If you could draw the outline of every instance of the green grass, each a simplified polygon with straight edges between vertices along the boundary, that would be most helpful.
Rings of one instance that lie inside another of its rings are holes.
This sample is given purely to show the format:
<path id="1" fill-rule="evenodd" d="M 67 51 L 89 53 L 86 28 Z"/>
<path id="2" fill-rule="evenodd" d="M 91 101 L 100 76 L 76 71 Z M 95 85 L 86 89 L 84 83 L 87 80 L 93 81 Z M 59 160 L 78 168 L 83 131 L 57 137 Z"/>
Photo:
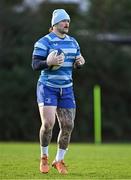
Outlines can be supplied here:
<path id="1" fill-rule="evenodd" d="M 65 161 L 68 166 L 69 174 L 65 176 L 65 175 L 58 174 L 56 170 L 52 168 L 48 174 L 43 174 L 39 173 L 39 144 L 33 143 L 0 143 L 0 179 L 82 179 L 123 179 L 131 179 L 131 144 L 105 144 L 101 145 L 85 144 L 70 144 L 69 149 L 66 156 Z M 50 153 L 49 162 L 51 163 L 54 158 L 56 151 L 56 144 L 51 144 L 49 149 Z"/>

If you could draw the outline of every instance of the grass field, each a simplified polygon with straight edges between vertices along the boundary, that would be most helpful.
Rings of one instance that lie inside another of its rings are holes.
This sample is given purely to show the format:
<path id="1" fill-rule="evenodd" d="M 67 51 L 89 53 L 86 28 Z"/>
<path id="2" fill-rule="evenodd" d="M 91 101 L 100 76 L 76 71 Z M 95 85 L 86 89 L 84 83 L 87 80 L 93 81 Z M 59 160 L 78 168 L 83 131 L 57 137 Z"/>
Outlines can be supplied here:
<path id="1" fill-rule="evenodd" d="M 69 174 L 65 175 L 58 174 L 56 170 L 52 168 L 48 174 L 43 174 L 39 173 L 39 144 L 33 143 L 0 143 L 0 179 L 82 179 L 131 179 L 131 144 L 105 144 L 101 145 L 85 144 L 70 144 L 68 152 L 66 156 L 65 161 L 68 166 Z M 54 158 L 56 150 L 56 145 L 51 143 L 50 148 L 50 153 L 49 162 L 51 163 Z"/>

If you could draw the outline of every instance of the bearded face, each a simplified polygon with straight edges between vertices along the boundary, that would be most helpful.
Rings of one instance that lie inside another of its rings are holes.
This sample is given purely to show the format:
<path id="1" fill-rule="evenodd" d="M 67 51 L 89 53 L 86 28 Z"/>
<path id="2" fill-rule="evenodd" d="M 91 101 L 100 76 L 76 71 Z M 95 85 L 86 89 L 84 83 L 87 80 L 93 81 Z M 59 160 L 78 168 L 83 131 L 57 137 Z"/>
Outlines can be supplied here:
<path id="1" fill-rule="evenodd" d="M 67 34 L 69 30 L 69 21 L 68 20 L 64 20 L 56 24 L 57 31 L 62 34 Z"/>

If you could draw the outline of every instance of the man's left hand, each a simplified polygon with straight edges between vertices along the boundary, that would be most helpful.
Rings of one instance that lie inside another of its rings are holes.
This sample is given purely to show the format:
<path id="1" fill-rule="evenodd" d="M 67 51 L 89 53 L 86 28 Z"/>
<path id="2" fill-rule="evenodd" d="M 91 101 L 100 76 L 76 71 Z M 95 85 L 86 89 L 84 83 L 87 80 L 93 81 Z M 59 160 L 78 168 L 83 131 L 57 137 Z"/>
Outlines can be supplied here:
<path id="1" fill-rule="evenodd" d="M 75 63 L 74 64 L 74 68 L 78 68 L 84 65 L 85 63 L 85 58 L 84 60 L 83 56 L 79 56 L 78 58 L 77 56 Z"/>

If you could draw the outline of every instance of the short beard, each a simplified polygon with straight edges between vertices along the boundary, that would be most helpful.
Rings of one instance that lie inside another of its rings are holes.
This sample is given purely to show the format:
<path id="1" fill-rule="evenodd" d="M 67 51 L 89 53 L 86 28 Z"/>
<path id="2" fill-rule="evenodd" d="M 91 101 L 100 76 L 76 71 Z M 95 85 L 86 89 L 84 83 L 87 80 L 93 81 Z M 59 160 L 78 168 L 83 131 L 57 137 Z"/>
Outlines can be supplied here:
<path id="1" fill-rule="evenodd" d="M 59 33 L 63 34 L 67 34 L 68 33 L 68 29 L 67 31 L 63 30 L 59 30 L 61 29 L 57 30 L 59 31 Z"/>

